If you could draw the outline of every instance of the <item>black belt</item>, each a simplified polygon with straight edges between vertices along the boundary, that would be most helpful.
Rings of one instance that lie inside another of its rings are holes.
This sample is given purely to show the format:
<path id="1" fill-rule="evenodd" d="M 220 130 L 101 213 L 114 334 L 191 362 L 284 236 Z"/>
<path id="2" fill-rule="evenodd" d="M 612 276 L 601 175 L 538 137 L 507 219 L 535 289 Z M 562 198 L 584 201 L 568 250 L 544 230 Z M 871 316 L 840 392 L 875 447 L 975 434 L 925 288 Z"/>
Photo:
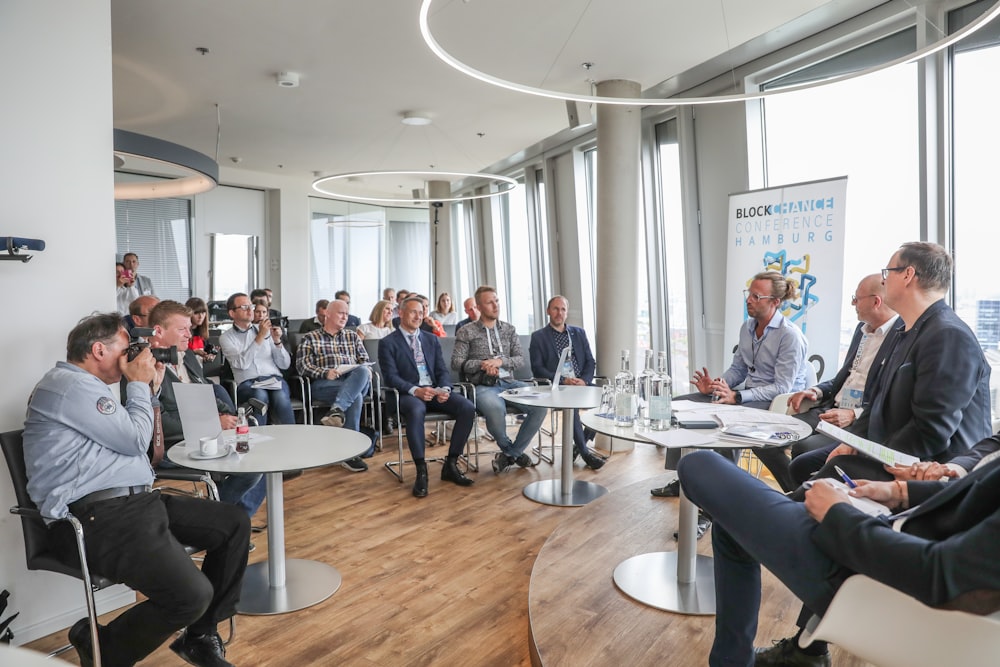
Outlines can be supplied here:
<path id="1" fill-rule="evenodd" d="M 151 485 L 136 485 L 138 486 L 118 487 L 96 491 L 68 504 L 69 511 L 75 515 L 81 515 L 94 504 L 101 501 L 121 497 L 148 493 L 151 489 Z"/>

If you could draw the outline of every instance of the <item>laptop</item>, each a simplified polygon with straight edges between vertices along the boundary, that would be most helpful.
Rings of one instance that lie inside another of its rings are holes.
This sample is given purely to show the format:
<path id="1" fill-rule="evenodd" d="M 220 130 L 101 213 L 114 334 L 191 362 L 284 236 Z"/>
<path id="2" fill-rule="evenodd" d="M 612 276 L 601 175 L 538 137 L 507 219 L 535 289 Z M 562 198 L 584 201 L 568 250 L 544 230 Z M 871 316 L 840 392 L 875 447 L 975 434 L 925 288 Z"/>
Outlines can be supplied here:
<path id="1" fill-rule="evenodd" d="M 214 391 L 211 384 L 188 383 L 175 382 L 172 386 L 174 391 L 185 442 L 192 451 L 197 450 L 201 437 L 219 437 L 222 431 Z"/>

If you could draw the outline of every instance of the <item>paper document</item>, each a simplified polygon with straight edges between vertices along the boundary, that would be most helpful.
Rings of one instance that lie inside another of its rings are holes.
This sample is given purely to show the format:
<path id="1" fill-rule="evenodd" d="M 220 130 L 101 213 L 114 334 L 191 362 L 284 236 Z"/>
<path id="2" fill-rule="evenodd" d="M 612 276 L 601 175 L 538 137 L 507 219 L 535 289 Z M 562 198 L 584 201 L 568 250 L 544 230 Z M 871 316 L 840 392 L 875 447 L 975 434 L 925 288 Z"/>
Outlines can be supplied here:
<path id="1" fill-rule="evenodd" d="M 849 487 L 841 481 L 828 478 L 825 478 L 822 483 L 826 483 L 831 484 L 844 493 L 855 508 L 873 517 L 888 515 L 892 513 L 888 508 L 881 504 L 868 498 L 860 498 L 852 496 L 848 493 Z M 808 489 L 820 481 L 806 481 L 803 486 Z"/>
<path id="2" fill-rule="evenodd" d="M 861 437 L 821 420 L 816 429 L 819 432 L 823 433 L 836 440 L 852 447 L 858 451 L 887 465 L 909 466 L 919 461 L 919 458 L 897 451 Z"/>
<path id="3" fill-rule="evenodd" d="M 724 427 L 738 424 L 764 424 L 793 426 L 804 422 L 790 415 L 751 408 L 734 407 L 732 409 L 716 411 L 717 417 Z"/>
<path id="4" fill-rule="evenodd" d="M 342 364 L 336 367 L 336 370 L 339 375 L 343 375 L 348 373 L 352 371 L 360 366 L 364 366 L 369 367 L 374 366 L 374 362 L 367 362 L 363 364 Z"/>
<path id="5" fill-rule="evenodd" d="M 281 382 L 276 378 L 270 377 L 268 378 L 256 381 L 251 386 L 255 389 L 263 389 L 272 391 L 275 390 L 281 390 L 282 388 Z"/>
<path id="6" fill-rule="evenodd" d="M 800 436 L 797 432 L 779 424 L 749 423 L 751 424 L 735 424 L 723 427 L 719 432 L 718 436 L 723 439 L 732 440 L 749 444 L 782 446 L 798 440 Z"/>

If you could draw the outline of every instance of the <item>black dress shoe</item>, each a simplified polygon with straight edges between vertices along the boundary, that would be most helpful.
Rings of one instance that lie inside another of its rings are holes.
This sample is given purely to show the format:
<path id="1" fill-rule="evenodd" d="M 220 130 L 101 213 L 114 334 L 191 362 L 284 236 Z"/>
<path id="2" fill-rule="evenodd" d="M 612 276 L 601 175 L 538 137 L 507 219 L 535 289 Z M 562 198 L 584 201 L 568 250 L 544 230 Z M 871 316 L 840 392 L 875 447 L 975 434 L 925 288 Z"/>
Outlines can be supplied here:
<path id="1" fill-rule="evenodd" d="M 444 481 L 449 481 L 461 486 L 471 486 L 475 481 L 465 476 L 458 468 L 455 461 L 447 459 L 442 468 L 441 479 Z"/>
<path id="2" fill-rule="evenodd" d="M 90 631 L 89 618 L 85 617 L 76 622 L 69 631 L 68 636 L 70 644 L 74 647 L 78 654 L 81 667 L 93 667 L 94 663 L 93 658 L 93 652 L 92 637 Z"/>
<path id="3" fill-rule="evenodd" d="M 169 648 L 190 664 L 200 667 L 235 667 L 231 663 L 225 660 L 225 648 L 220 637 L 217 632 L 196 636 L 185 630 L 178 639 L 171 643 Z"/>
<path id="4" fill-rule="evenodd" d="M 831 667 L 831 658 L 828 651 L 819 655 L 810 655 L 798 646 L 796 639 L 792 638 L 786 638 L 774 642 L 770 648 L 755 648 L 754 667 Z"/>
<path id="5" fill-rule="evenodd" d="M 662 487 L 651 489 L 650 493 L 656 497 L 679 497 L 680 485 L 678 479 Z"/>
<path id="6" fill-rule="evenodd" d="M 699 510 L 697 517 L 697 524 L 696 535 L 699 540 L 704 536 L 712 525 L 712 519 Z M 675 540 L 678 539 L 678 533 L 674 531 L 673 536 Z"/>
<path id="7" fill-rule="evenodd" d="M 586 451 L 581 454 L 586 466 L 594 470 L 599 470 L 606 462 L 604 459 L 589 451 Z"/>
<path id="8" fill-rule="evenodd" d="M 428 475 L 426 463 L 416 463 L 416 478 L 412 490 L 413 495 L 419 498 L 428 496 Z"/>

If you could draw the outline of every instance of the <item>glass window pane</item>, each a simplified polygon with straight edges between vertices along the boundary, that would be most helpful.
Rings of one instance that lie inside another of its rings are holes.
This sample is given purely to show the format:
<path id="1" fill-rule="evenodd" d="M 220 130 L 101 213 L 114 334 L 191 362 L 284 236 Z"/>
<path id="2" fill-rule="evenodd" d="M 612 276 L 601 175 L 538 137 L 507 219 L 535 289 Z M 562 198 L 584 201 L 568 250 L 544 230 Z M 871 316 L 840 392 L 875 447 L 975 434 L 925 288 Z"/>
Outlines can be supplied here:
<path id="1" fill-rule="evenodd" d="M 139 274 L 150 278 L 156 295 L 161 299 L 169 299 L 184 302 L 191 296 L 190 275 L 190 200 L 182 197 L 152 200 L 115 201 L 116 240 L 118 261 L 125 253 L 134 252 L 139 256 Z"/>
<path id="2" fill-rule="evenodd" d="M 658 147 L 660 174 L 660 207 L 665 243 L 665 255 L 667 283 L 667 318 L 670 373 L 674 381 L 674 391 L 681 394 L 687 378 L 691 377 L 688 352 L 687 303 L 686 269 L 683 239 L 685 234 L 682 217 L 679 144 L 675 132 L 660 132 L 658 127 Z"/>
<path id="3" fill-rule="evenodd" d="M 519 186 L 501 197 L 502 204 L 505 258 L 508 280 L 507 298 L 509 302 L 507 305 L 510 321 L 522 335 L 535 330 L 532 279 L 532 266 L 530 249 L 530 237 L 523 179 L 519 179 Z"/>

